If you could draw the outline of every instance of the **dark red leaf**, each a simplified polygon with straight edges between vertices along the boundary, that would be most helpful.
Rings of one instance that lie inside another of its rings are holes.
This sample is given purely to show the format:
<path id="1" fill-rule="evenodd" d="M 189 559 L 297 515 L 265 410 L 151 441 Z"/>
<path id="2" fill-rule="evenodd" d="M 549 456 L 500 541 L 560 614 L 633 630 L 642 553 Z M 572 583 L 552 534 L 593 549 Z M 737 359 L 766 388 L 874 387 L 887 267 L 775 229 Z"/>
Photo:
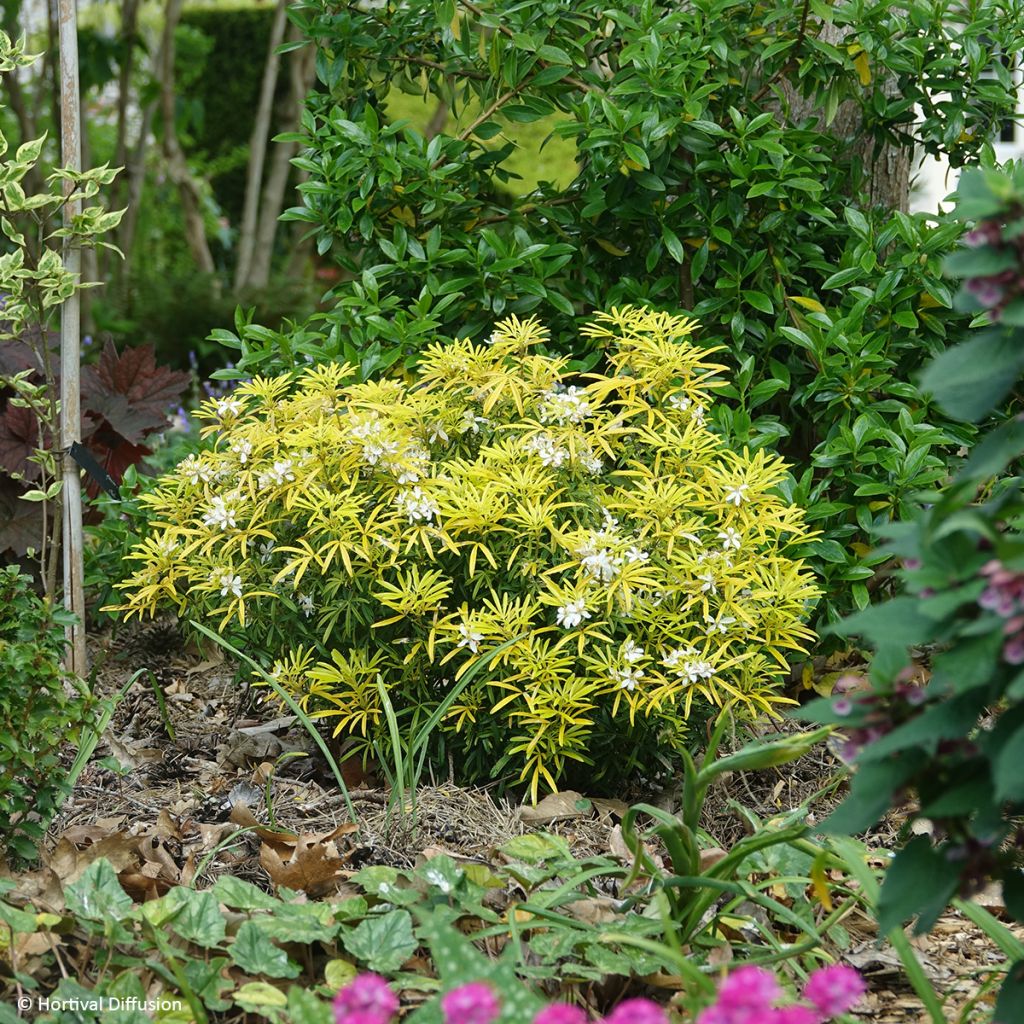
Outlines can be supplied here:
<path id="1" fill-rule="evenodd" d="M 102 419 L 126 441 L 136 445 L 148 434 L 165 427 L 168 409 L 179 401 L 190 379 L 188 374 L 157 365 L 153 346 L 129 347 L 119 354 L 112 342 L 108 340 L 96 365 L 84 368 L 82 375 L 82 409 L 97 421 Z"/>
<path id="2" fill-rule="evenodd" d="M 0 468 L 9 473 L 21 473 L 31 481 L 39 476 L 40 468 L 36 463 L 27 461 L 39 446 L 37 421 L 33 413 L 28 409 L 12 405 L 8 403 L 0 419 Z"/>
<path id="3" fill-rule="evenodd" d="M 38 548 L 41 542 L 42 519 L 39 504 L 21 500 L 19 496 L 23 491 L 19 483 L 0 476 L 0 554 L 10 552 L 19 557 L 25 554 L 29 547 Z"/>

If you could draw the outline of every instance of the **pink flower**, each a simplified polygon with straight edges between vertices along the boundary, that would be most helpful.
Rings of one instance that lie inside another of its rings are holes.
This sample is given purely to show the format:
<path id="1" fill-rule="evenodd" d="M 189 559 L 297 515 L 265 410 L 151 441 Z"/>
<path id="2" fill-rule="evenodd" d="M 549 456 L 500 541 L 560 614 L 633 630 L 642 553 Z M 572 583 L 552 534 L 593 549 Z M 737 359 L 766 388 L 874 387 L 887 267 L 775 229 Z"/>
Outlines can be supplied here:
<path id="1" fill-rule="evenodd" d="M 440 1001 L 445 1024 L 491 1024 L 499 1014 L 499 1005 L 495 993 L 487 983 L 473 982 L 461 986 L 447 993 Z"/>
<path id="2" fill-rule="evenodd" d="M 641 998 L 632 998 L 619 1003 L 607 1017 L 605 1024 L 667 1024 L 667 1016 L 665 1010 L 658 1004 L 649 999 Z"/>
<path id="3" fill-rule="evenodd" d="M 587 1015 L 581 1008 L 563 1003 L 554 1003 L 545 1007 L 536 1014 L 533 1020 L 533 1024 L 587 1024 Z"/>
<path id="4" fill-rule="evenodd" d="M 385 979 L 376 974 L 365 973 L 358 976 L 336 994 L 333 1005 L 336 1024 L 387 1024 L 396 1013 L 399 1007 L 399 1001 L 388 985 Z"/>
<path id="5" fill-rule="evenodd" d="M 759 1010 L 766 1010 L 783 994 L 772 972 L 762 968 L 746 966 L 733 971 L 720 986 L 719 991 L 718 1004 L 727 1011 L 744 1009 Z"/>
<path id="6" fill-rule="evenodd" d="M 806 999 L 811 1002 L 821 1015 L 827 1019 L 847 1011 L 859 1000 L 866 990 L 865 984 L 856 970 L 839 964 L 818 969 L 813 972 L 806 983 L 803 994 Z"/>

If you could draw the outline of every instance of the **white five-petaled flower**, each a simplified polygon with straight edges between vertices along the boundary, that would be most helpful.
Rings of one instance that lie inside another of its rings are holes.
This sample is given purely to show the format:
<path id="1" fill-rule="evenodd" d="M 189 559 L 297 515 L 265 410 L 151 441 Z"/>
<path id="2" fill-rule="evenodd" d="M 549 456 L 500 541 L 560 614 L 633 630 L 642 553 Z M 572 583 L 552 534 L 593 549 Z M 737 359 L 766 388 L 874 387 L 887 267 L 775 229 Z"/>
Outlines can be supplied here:
<path id="1" fill-rule="evenodd" d="M 614 556 L 606 547 L 584 555 L 581 560 L 582 567 L 589 575 L 604 583 L 610 583 L 619 573 L 623 559 L 618 556 Z"/>
<path id="2" fill-rule="evenodd" d="M 742 540 L 740 533 L 733 527 L 726 527 L 725 530 L 717 533 L 717 537 L 722 543 L 723 548 L 727 551 L 731 549 L 739 550 L 741 546 Z"/>
<path id="3" fill-rule="evenodd" d="M 215 408 L 217 416 L 222 419 L 229 417 L 236 417 L 242 412 L 242 404 L 238 399 L 231 397 L 227 397 L 217 400 Z"/>
<path id="4" fill-rule="evenodd" d="M 204 463 L 194 454 L 190 455 L 178 464 L 177 469 L 188 481 L 193 487 L 200 482 L 209 482 L 213 476 L 213 469 Z"/>
<path id="5" fill-rule="evenodd" d="M 475 434 L 479 434 L 481 426 L 489 425 L 490 420 L 483 416 L 476 415 L 470 410 L 466 410 L 463 414 L 460 423 L 460 434 L 464 434 L 468 432 Z"/>
<path id="6" fill-rule="evenodd" d="M 394 501 L 407 516 L 410 524 L 420 521 L 430 522 L 438 512 L 438 508 L 435 502 L 419 487 L 415 487 L 410 490 L 399 494 Z"/>
<path id="7" fill-rule="evenodd" d="M 621 648 L 621 654 L 624 661 L 628 664 L 632 665 L 639 661 L 646 656 L 644 649 L 635 643 L 632 638 L 627 638 L 624 642 Z"/>
<path id="8" fill-rule="evenodd" d="M 308 618 L 315 612 L 315 604 L 312 598 L 306 594 L 300 594 L 297 598 L 297 603 L 304 616 Z"/>
<path id="9" fill-rule="evenodd" d="M 261 489 L 270 486 L 279 486 L 287 482 L 294 482 L 296 478 L 293 469 L 293 460 L 287 457 L 286 459 L 274 461 L 272 468 L 259 476 L 258 482 Z"/>
<path id="10" fill-rule="evenodd" d="M 252 453 L 253 448 L 252 444 L 249 440 L 243 439 L 234 444 L 231 449 L 238 457 L 240 464 L 245 465 Z"/>
<path id="11" fill-rule="evenodd" d="M 581 598 L 576 601 L 572 601 L 558 608 L 556 616 L 556 623 L 566 629 L 572 629 L 580 625 L 584 619 L 591 619 L 591 614 L 586 608 L 585 600 Z"/>
<path id="12" fill-rule="evenodd" d="M 432 444 L 438 441 L 445 442 L 449 442 L 449 436 L 444 429 L 442 424 L 436 423 L 429 428 L 428 435 L 428 443 Z"/>
<path id="13" fill-rule="evenodd" d="M 726 492 L 724 501 L 731 503 L 738 507 L 745 498 L 745 492 L 749 489 L 749 484 L 743 483 L 731 488 Z"/>
<path id="14" fill-rule="evenodd" d="M 469 624 L 464 622 L 459 624 L 459 633 L 461 638 L 456 646 L 460 648 L 466 647 L 474 654 L 478 653 L 480 643 L 484 638 L 483 634 L 473 630 Z"/>
<path id="15" fill-rule="evenodd" d="M 219 573 L 216 583 L 220 588 L 220 592 L 221 596 L 227 596 L 230 594 L 239 598 L 242 596 L 242 581 L 240 576 L 232 573 L 229 569 Z"/>
<path id="16" fill-rule="evenodd" d="M 686 411 L 692 406 L 692 400 L 682 392 L 678 392 L 669 396 L 668 401 L 671 407 L 679 411 Z"/>
<path id="17" fill-rule="evenodd" d="M 210 508 L 203 515 L 202 519 L 205 525 L 225 531 L 230 528 L 236 528 L 235 509 L 220 496 L 216 496 L 212 499 Z"/>
<path id="18" fill-rule="evenodd" d="M 265 565 L 269 563 L 273 555 L 275 544 L 275 540 L 268 540 L 261 543 L 257 546 L 258 557 L 260 562 Z"/>
<path id="19" fill-rule="evenodd" d="M 701 590 L 703 593 L 717 594 L 717 587 L 714 578 L 713 573 L 709 571 L 708 573 L 698 574 L 697 579 L 702 581 Z"/>
<path id="20" fill-rule="evenodd" d="M 569 457 L 569 451 L 557 443 L 550 435 L 545 433 L 532 436 L 525 442 L 524 447 L 538 456 L 542 465 L 557 468 L 561 467 Z"/>
<path id="21" fill-rule="evenodd" d="M 632 692 L 644 676 L 643 670 L 632 667 L 627 667 L 623 669 L 610 669 L 609 674 L 613 682 L 618 684 L 619 688 Z"/>
<path id="22" fill-rule="evenodd" d="M 693 407 L 692 420 L 699 425 L 703 425 L 705 421 L 705 407 L 699 403 Z"/>
<path id="23" fill-rule="evenodd" d="M 625 553 L 626 561 L 631 564 L 638 562 L 648 562 L 650 557 L 649 553 L 635 545 L 627 549 Z"/>

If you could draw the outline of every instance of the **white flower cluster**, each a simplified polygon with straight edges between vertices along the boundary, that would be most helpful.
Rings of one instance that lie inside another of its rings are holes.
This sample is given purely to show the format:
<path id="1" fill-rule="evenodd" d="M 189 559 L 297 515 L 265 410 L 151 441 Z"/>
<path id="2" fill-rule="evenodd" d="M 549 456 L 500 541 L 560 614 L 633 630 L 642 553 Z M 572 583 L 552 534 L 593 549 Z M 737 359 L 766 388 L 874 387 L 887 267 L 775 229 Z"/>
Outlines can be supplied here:
<path id="1" fill-rule="evenodd" d="M 463 414 L 459 427 L 459 434 L 465 434 L 469 432 L 475 435 L 479 433 L 481 427 L 490 425 L 490 420 L 483 416 L 476 415 L 470 410 L 466 410 Z"/>
<path id="2" fill-rule="evenodd" d="M 272 486 L 280 486 L 286 483 L 295 481 L 294 464 L 291 458 L 276 460 L 270 469 L 258 475 L 258 485 L 262 490 Z"/>
<path id="3" fill-rule="evenodd" d="M 245 465 L 252 453 L 253 447 L 251 442 L 246 439 L 242 439 L 231 446 L 231 451 L 237 455 L 241 465 Z"/>
<path id="4" fill-rule="evenodd" d="M 632 692 L 644 676 L 644 671 L 635 664 L 645 657 L 645 651 L 629 637 L 623 644 L 620 651 L 623 664 L 623 668 L 613 668 L 609 670 L 610 677 L 620 688 Z"/>
<path id="5" fill-rule="evenodd" d="M 543 465 L 553 468 L 559 468 L 569 460 L 569 453 L 567 449 L 560 445 L 548 433 L 543 433 L 532 436 L 525 441 L 524 446 L 527 450 L 536 454 Z"/>
<path id="6" fill-rule="evenodd" d="M 543 396 L 539 412 L 540 421 L 545 424 L 554 422 L 561 425 L 582 423 L 592 412 L 592 407 L 585 397 L 585 391 L 575 386 L 564 388 L 560 385 L 555 385 L 552 389 L 546 392 Z"/>
<path id="7" fill-rule="evenodd" d="M 399 484 L 416 483 L 429 473 L 430 454 L 425 447 L 416 443 L 406 446 L 396 439 L 387 436 L 389 427 L 375 412 L 366 417 L 353 417 L 354 425 L 349 433 L 354 443 L 361 448 L 360 456 L 367 467 L 379 467 L 385 471 L 393 474 Z"/>
<path id="8" fill-rule="evenodd" d="M 582 598 L 575 601 L 571 601 L 559 607 L 556 616 L 556 623 L 566 629 L 572 629 L 578 626 L 586 619 L 591 619 L 591 614 L 586 608 L 586 602 Z"/>
<path id="9" fill-rule="evenodd" d="M 713 677 L 714 673 L 713 666 L 708 662 L 697 657 L 697 649 L 692 647 L 672 649 L 662 660 L 662 665 L 671 670 L 678 676 L 686 679 L 687 683 L 691 685 L 701 680 L 707 680 Z"/>
<path id="10" fill-rule="evenodd" d="M 215 496 L 211 501 L 210 508 L 203 514 L 202 519 L 205 525 L 225 531 L 237 526 L 235 507 L 222 496 Z"/>
<path id="11" fill-rule="evenodd" d="M 410 525 L 418 521 L 431 522 L 438 511 L 436 503 L 419 487 L 413 487 L 412 489 L 401 493 L 396 497 L 395 502 L 403 513 L 407 514 Z"/>
<path id="12" fill-rule="evenodd" d="M 215 471 L 211 466 L 193 453 L 177 465 L 177 472 L 181 475 L 193 486 L 203 483 L 210 483 L 215 478 Z"/>

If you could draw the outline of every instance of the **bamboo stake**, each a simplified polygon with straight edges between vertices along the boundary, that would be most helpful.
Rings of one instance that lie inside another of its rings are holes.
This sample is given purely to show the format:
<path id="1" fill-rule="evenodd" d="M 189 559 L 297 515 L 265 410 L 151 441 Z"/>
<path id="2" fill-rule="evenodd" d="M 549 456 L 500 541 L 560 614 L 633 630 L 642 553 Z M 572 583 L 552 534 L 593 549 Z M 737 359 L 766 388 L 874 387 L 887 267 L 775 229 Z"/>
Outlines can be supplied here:
<path id="1" fill-rule="evenodd" d="M 63 461 L 63 520 L 64 606 L 78 617 L 78 622 L 69 628 L 67 662 L 70 671 L 84 677 L 87 673 L 85 639 L 85 624 L 81 482 L 77 466 L 68 450 L 81 436 L 80 391 L 80 298 L 76 289 L 61 307 L 61 391 L 60 430 Z M 62 165 L 78 173 L 82 169 L 80 97 L 77 28 L 77 0 L 57 0 L 59 29 L 61 138 Z M 66 269 L 78 278 L 81 273 L 81 251 L 79 245 L 65 238 L 63 248 L 63 261 Z M 66 227 L 81 209 L 81 202 L 77 200 L 64 204 L 63 220 Z M 74 190 L 74 183 L 68 182 L 66 188 Z"/>

